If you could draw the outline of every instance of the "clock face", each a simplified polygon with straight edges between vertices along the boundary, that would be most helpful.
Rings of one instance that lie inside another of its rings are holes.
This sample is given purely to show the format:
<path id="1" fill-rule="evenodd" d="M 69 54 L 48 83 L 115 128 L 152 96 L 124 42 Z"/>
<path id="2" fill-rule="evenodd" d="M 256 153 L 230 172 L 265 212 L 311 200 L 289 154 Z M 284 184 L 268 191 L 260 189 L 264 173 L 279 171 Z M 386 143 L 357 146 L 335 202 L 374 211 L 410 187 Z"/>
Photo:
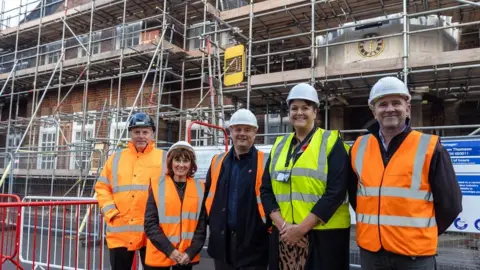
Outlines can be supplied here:
<path id="1" fill-rule="evenodd" d="M 372 39 L 358 42 L 358 51 L 361 56 L 366 57 L 374 57 L 378 55 L 383 51 L 384 47 L 384 41 L 381 37 L 377 39 Z M 380 35 L 372 33 L 364 36 L 363 38 L 368 38 L 377 37 Z"/>

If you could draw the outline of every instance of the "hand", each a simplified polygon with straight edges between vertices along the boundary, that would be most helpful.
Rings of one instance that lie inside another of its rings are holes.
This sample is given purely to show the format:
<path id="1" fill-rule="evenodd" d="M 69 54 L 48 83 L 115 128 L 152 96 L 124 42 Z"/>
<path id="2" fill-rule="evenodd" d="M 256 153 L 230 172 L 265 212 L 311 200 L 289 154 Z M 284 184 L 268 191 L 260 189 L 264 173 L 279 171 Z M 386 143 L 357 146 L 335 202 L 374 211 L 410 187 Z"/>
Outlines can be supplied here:
<path id="1" fill-rule="evenodd" d="M 186 265 L 190 263 L 190 259 L 187 253 L 183 253 L 181 260 L 180 259 L 179 264 Z"/>
<path id="2" fill-rule="evenodd" d="M 298 225 L 292 225 L 290 224 L 285 226 L 286 227 L 282 229 L 281 233 L 281 240 L 286 242 L 290 244 L 294 244 L 297 245 L 304 236 L 305 234 Z"/>
<path id="3" fill-rule="evenodd" d="M 182 253 L 179 251 L 175 249 L 170 255 L 169 257 L 173 260 L 178 263 L 181 261 L 182 257 Z"/>
<path id="4" fill-rule="evenodd" d="M 308 245 L 306 244 L 308 243 L 307 236 L 306 238 L 305 236 L 301 238 L 299 242 L 296 243 L 297 246 L 301 248 L 307 248 Z"/>

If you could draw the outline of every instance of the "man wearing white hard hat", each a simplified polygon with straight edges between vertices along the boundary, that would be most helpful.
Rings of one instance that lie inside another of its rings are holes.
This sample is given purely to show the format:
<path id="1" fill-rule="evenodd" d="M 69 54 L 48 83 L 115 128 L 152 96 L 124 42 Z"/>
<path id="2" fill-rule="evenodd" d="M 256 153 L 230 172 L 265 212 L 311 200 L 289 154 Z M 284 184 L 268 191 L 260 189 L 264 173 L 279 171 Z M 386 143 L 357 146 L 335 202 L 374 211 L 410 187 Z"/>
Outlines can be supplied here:
<path id="1" fill-rule="evenodd" d="M 400 80 L 394 77 L 386 77 L 379 80 L 371 89 L 368 104 L 377 122 L 368 128 L 369 134 L 358 137 L 351 149 L 351 165 L 355 173 L 349 189 L 349 194 L 357 199 L 351 199 L 352 206 L 356 211 L 356 235 L 360 251 L 362 269 L 392 269 L 405 270 L 414 269 L 431 270 L 436 269 L 435 257 L 437 253 L 438 236 L 445 232 L 462 210 L 462 196 L 448 152 L 441 144 L 438 136 L 427 134 L 412 130 L 410 126 L 410 96 L 407 86 Z"/>
<path id="2" fill-rule="evenodd" d="M 273 146 L 266 167 L 261 188 L 261 199 L 267 213 L 274 223 L 270 252 L 269 268 L 273 270 L 281 269 L 318 270 L 349 270 L 350 221 L 349 206 L 347 198 L 347 192 L 349 177 L 351 173 L 347 170 L 349 166 L 348 147 L 343 142 L 338 131 L 325 130 L 314 125 L 320 103 L 316 89 L 307 83 L 300 83 L 291 89 L 286 101 L 289 109 L 289 120 L 295 131 L 284 136 L 279 136 Z"/>
<path id="3" fill-rule="evenodd" d="M 215 270 L 258 270 L 267 268 L 268 260 L 268 233 L 270 221 L 266 219 L 262 204 L 260 200 L 260 193 L 259 189 L 261 184 L 265 158 L 263 152 L 255 149 L 254 142 L 258 126 L 256 117 L 250 110 L 240 109 L 231 116 L 229 127 L 233 145 L 229 152 L 225 152 L 214 156 L 206 178 L 206 206 L 210 231 L 208 246 L 208 253 L 214 260 Z"/>

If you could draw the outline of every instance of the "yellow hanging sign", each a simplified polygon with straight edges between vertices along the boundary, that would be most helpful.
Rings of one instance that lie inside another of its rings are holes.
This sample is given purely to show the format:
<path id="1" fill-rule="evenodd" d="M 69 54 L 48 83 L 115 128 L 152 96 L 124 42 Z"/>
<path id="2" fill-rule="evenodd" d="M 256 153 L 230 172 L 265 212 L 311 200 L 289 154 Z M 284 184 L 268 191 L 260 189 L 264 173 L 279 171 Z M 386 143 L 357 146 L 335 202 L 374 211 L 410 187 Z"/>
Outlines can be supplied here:
<path id="1" fill-rule="evenodd" d="M 224 80 L 224 86 L 230 86 L 238 84 L 242 82 L 244 78 L 245 70 L 245 52 L 244 45 L 238 45 L 233 47 L 227 48 L 224 55 L 224 73 L 225 71 Z"/>

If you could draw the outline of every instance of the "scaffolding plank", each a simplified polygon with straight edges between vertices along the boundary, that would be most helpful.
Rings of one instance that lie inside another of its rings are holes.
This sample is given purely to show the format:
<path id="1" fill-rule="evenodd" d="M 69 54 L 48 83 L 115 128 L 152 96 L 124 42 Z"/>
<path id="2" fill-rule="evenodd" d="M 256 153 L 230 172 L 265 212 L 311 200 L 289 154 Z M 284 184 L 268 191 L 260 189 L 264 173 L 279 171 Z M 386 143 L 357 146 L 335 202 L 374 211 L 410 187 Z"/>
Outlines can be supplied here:
<path id="1" fill-rule="evenodd" d="M 402 57 L 393 58 L 377 60 L 361 61 L 339 65 L 317 66 L 315 69 L 315 78 L 323 78 L 327 76 L 336 76 L 377 72 L 399 70 L 403 68 Z M 417 53 L 411 52 L 409 58 L 409 68 L 430 68 L 434 66 L 449 65 L 459 64 L 480 61 L 480 48 L 464 50 L 444 52 L 437 55 L 433 55 L 425 53 Z M 296 81 L 306 81 L 310 79 L 312 69 L 308 68 L 299 69 L 281 72 L 276 72 L 267 74 L 253 75 L 251 80 L 252 86 L 287 82 Z"/>

